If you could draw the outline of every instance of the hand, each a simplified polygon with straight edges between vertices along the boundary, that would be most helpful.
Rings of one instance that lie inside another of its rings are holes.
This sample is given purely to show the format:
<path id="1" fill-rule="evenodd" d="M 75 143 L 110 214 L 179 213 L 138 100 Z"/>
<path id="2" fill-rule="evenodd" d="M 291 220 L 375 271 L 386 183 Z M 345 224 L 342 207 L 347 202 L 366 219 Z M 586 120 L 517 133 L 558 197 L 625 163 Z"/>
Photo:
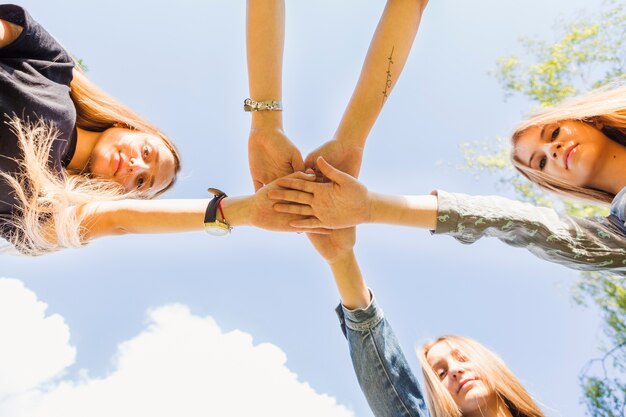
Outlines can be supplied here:
<path id="1" fill-rule="evenodd" d="M 335 263 L 343 260 L 346 256 L 351 255 L 356 239 L 356 227 L 346 229 L 334 230 L 329 235 L 313 234 L 307 233 L 307 236 L 317 251 L 331 266 Z"/>
<path id="2" fill-rule="evenodd" d="M 277 180 L 277 185 L 283 188 L 270 190 L 268 194 L 270 199 L 284 201 L 275 204 L 274 208 L 277 212 L 309 216 L 289 223 L 293 226 L 304 228 L 323 228 L 337 229 L 349 227 L 369 221 L 371 210 L 371 200 L 367 188 L 351 176 L 334 168 L 320 156 L 317 161 L 317 165 L 322 174 L 332 182 L 321 183 L 311 181 L 311 176 L 306 174 L 293 175 Z"/>
<path id="3" fill-rule="evenodd" d="M 294 214 L 276 212 L 273 208 L 275 201 L 268 198 L 268 194 L 274 190 L 278 190 L 277 180 L 263 187 L 252 196 L 249 205 L 249 223 L 257 227 L 269 230 L 278 231 L 303 231 L 291 225 L 291 223 L 308 219 L 310 217 Z M 299 178 L 303 180 L 315 181 L 315 175 L 307 175 L 301 172 L 295 172 L 285 178 Z M 321 234 L 329 234 L 331 231 L 320 227 L 315 227 L 311 230 L 307 229 L 306 232 Z"/>
<path id="4" fill-rule="evenodd" d="M 287 137 L 282 130 L 278 128 L 266 129 L 257 129 L 253 128 L 250 133 L 248 147 L 249 166 L 254 186 L 255 192 L 276 179 L 298 171 L 304 171 L 304 165 L 300 151 L 295 146 Z"/>
<path id="5" fill-rule="evenodd" d="M 358 177 L 362 160 L 363 148 L 359 146 L 348 144 L 345 142 L 334 139 L 327 142 L 309 154 L 305 161 L 305 167 L 313 169 L 319 172 L 317 165 L 317 161 L 320 156 L 324 157 L 331 165 L 338 169 L 355 177 Z"/>

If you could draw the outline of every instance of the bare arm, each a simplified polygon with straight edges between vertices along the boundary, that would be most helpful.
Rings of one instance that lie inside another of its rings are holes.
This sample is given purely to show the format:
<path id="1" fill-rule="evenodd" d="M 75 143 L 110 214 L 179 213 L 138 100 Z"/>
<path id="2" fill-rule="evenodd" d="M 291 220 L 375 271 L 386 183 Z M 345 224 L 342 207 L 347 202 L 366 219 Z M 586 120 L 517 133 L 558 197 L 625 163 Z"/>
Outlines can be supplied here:
<path id="1" fill-rule="evenodd" d="M 282 69 L 284 42 L 285 9 L 284 0 L 247 0 L 247 57 L 250 98 L 256 101 L 282 100 Z M 304 165 L 301 154 L 285 134 L 283 130 L 282 111 L 253 111 L 249 139 L 249 164 L 255 190 L 275 179 L 296 171 L 304 171 Z"/>
<path id="2" fill-rule="evenodd" d="M 203 230 L 205 212 L 210 199 L 158 200 L 126 200 L 89 203 L 79 206 L 77 215 L 82 219 L 83 239 L 88 240 L 106 235 L 186 232 Z M 270 184 L 253 195 L 238 197 L 228 197 L 222 200 L 223 216 L 230 225 L 235 227 L 248 225 L 276 231 L 300 231 L 288 223 L 304 217 L 296 215 L 276 213 L 272 207 L 273 203 L 267 196 L 269 190 L 276 188 L 276 184 Z M 324 230 L 315 230 L 313 232 L 328 233 Z"/>
<path id="3" fill-rule="evenodd" d="M 314 167 L 318 156 L 323 156 L 338 169 L 357 177 L 360 169 L 362 153 L 367 137 L 386 101 L 394 87 L 404 67 L 413 43 L 427 0 L 388 0 L 372 40 L 353 94 L 332 140 L 323 145 L 308 155 L 305 162 L 307 167 Z"/>
<path id="4" fill-rule="evenodd" d="M 17 39 L 17 38 L 21 33 L 23 28 L 17 25 L 7 21 L 0 19 L 0 49 L 10 44 Z"/>

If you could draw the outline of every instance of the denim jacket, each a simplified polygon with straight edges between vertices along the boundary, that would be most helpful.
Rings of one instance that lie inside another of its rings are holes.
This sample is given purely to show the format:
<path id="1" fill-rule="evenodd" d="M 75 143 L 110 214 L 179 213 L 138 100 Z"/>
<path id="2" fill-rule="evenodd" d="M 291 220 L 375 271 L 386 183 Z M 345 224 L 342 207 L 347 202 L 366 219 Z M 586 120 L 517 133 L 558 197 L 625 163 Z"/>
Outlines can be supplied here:
<path id="1" fill-rule="evenodd" d="M 377 307 L 373 296 L 369 306 L 364 309 L 348 310 L 340 304 L 336 309 L 341 325 L 342 330 L 348 341 L 354 369 L 361 388 L 375 417 L 430 417 L 419 382 L 409 366 L 390 325 L 383 316 L 383 311 Z"/>
<path id="2" fill-rule="evenodd" d="M 438 214 L 436 234 L 447 234 L 466 244 L 472 243 L 484 236 L 496 237 L 505 243 L 517 247 L 524 247 L 540 258 L 575 269 L 587 271 L 607 271 L 626 276 L 626 188 L 618 193 L 611 204 L 610 215 L 606 217 L 578 217 L 561 214 L 550 208 L 540 207 L 496 196 L 473 196 L 435 191 L 438 199 Z"/>

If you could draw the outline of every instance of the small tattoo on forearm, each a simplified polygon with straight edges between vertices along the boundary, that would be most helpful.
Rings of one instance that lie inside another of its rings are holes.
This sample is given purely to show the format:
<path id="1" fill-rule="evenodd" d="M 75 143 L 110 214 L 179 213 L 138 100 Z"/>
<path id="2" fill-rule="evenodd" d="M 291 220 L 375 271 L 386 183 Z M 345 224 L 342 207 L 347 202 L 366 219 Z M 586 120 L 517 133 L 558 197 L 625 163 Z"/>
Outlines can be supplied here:
<path id="1" fill-rule="evenodd" d="M 393 63 L 393 54 L 395 47 L 392 47 L 392 49 L 388 58 L 388 66 L 386 74 L 387 74 L 385 86 L 383 93 L 382 91 L 383 97 L 381 107 L 383 106 L 390 93 L 390 91 L 392 86 L 392 82 L 391 67 Z"/>

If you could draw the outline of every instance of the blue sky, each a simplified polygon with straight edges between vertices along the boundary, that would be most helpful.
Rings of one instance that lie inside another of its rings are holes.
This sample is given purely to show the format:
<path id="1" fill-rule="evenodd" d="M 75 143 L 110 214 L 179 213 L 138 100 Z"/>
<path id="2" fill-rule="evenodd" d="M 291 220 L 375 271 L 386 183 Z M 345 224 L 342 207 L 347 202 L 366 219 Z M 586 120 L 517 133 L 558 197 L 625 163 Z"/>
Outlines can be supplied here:
<path id="1" fill-rule="evenodd" d="M 15 304 L 6 312 L 17 326 L 0 337 L 15 341 L 13 350 L 0 355 L 7 362 L 31 363 L 28 354 L 50 359 L 30 370 L 35 376 L 9 393 L 25 395 L 22 409 L 0 396 L 0 406 L 16 415 L 56 415 L 49 410 L 90 410 L 86 404 L 116 404 L 118 416 L 177 411 L 192 415 L 229 399 L 233 415 L 247 414 L 246 403 L 255 403 L 258 415 L 277 415 L 278 403 L 331 415 L 371 416 L 352 371 L 346 344 L 333 311 L 338 299 L 329 270 L 302 235 L 273 233 L 242 227 L 223 240 L 202 233 L 104 238 L 83 248 L 32 259 L 2 255 L 0 276 L 19 279 L 26 288 L 11 281 L 0 281 Z M 583 415 L 577 376 L 585 361 L 599 354 L 601 334 L 598 312 L 573 305 L 569 293 L 578 273 L 539 260 L 522 249 L 511 248 L 490 239 L 466 247 L 449 238 L 414 229 L 367 225 L 358 229 L 357 253 L 365 276 L 390 320 L 415 371 L 419 370 L 413 350 L 416 345 L 441 334 L 456 333 L 474 337 L 499 353 L 551 416 Z M 240 108 L 248 92 L 245 61 L 245 1 L 133 1 L 111 0 L 99 3 L 68 1 L 21 3 L 69 50 L 88 64 L 90 77 L 100 86 L 153 121 L 176 141 L 183 156 L 183 176 L 166 198 L 204 198 L 209 185 L 235 195 L 252 193 L 246 156 L 249 118 Z M 505 135 L 530 107 L 521 97 L 504 101 L 499 85 L 487 74 L 499 56 L 521 51 L 517 39 L 523 35 L 553 39 L 555 19 L 602 4 L 597 0 L 445 2 L 430 0 L 405 70 L 369 137 L 360 178 L 373 191 L 402 194 L 426 194 L 434 188 L 473 194 L 501 194 L 489 176 L 476 180 L 453 168 L 460 160 L 459 143 Z M 288 1 L 283 88 L 285 131 L 305 154 L 331 137 L 350 96 L 384 2 L 324 1 L 312 2 Z M 60 335 L 50 340 L 10 337 L 19 334 Z M 26 346 L 59 346 L 33 353 Z M 206 391 L 215 401 L 202 402 Z M 44 312 L 34 297 L 48 305 Z"/>

